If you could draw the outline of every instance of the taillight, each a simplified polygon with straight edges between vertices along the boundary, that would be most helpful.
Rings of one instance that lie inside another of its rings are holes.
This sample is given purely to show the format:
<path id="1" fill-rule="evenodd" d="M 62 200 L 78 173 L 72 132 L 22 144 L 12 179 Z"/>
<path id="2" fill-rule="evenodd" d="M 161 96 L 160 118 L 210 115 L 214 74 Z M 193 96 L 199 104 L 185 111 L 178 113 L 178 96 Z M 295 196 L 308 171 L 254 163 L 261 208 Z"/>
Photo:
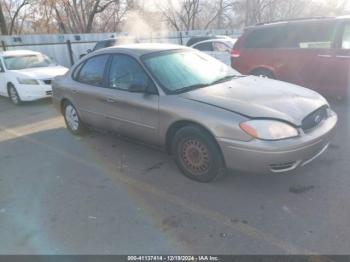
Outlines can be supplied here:
<path id="1" fill-rule="evenodd" d="M 231 53 L 231 57 L 236 58 L 240 57 L 240 52 L 238 50 L 234 49 L 232 49 Z"/>

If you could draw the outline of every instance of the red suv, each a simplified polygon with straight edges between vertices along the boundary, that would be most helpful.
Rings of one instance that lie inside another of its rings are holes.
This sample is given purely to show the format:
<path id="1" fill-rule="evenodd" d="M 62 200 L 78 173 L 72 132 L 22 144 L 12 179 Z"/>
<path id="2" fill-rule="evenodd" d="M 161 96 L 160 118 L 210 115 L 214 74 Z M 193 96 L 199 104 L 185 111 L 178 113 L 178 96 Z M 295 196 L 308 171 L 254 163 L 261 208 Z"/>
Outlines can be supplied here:
<path id="1" fill-rule="evenodd" d="M 231 66 L 243 74 L 261 75 L 297 84 L 314 90 L 326 95 L 341 97 L 347 96 L 350 84 L 350 17 L 335 17 L 333 18 L 318 18 L 277 22 L 266 24 L 262 24 L 247 28 L 244 33 L 236 43 L 231 55 Z"/>

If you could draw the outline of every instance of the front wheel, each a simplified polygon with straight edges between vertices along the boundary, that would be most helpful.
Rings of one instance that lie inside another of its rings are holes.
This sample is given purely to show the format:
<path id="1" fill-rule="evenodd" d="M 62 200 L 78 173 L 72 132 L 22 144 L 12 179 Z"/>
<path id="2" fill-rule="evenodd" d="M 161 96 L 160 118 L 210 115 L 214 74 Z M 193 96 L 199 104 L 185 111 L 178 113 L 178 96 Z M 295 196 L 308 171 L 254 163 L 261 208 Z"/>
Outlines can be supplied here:
<path id="1" fill-rule="evenodd" d="M 64 105 L 64 110 L 63 110 L 65 122 L 67 127 L 69 131 L 75 135 L 81 135 L 84 133 L 85 129 L 85 128 L 80 118 L 76 109 L 70 102 L 66 102 Z"/>
<path id="2" fill-rule="evenodd" d="M 187 126 L 180 129 L 175 135 L 172 146 L 175 162 L 184 175 L 193 180 L 207 183 L 212 181 L 225 174 L 226 173 L 224 162 L 221 155 L 221 152 L 214 140 L 205 130 L 195 126 Z"/>
<path id="3" fill-rule="evenodd" d="M 21 100 L 19 95 L 15 87 L 11 84 L 10 84 L 8 88 L 8 93 L 9 97 L 13 104 L 18 105 L 20 105 L 22 101 Z"/>

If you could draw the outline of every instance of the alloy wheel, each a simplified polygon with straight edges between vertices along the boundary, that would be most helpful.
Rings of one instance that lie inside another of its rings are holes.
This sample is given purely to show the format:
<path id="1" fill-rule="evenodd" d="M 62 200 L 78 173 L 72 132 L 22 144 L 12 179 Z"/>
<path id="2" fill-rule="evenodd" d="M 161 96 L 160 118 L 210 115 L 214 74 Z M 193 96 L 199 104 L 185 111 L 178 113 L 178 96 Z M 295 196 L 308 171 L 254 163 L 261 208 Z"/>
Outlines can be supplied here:
<path id="1" fill-rule="evenodd" d="M 75 108 L 71 105 L 67 105 L 65 109 L 65 116 L 67 123 L 69 127 L 72 131 L 77 131 L 79 128 L 79 118 Z"/>

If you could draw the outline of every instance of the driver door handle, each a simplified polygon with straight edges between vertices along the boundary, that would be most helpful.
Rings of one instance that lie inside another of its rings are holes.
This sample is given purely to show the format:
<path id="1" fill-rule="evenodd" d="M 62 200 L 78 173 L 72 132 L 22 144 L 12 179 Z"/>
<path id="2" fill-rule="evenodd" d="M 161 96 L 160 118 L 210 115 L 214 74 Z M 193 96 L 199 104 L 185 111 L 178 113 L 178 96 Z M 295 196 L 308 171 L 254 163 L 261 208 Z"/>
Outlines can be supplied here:
<path id="1" fill-rule="evenodd" d="M 71 91 L 75 94 L 77 94 L 79 92 L 75 89 L 74 89 Z"/>

